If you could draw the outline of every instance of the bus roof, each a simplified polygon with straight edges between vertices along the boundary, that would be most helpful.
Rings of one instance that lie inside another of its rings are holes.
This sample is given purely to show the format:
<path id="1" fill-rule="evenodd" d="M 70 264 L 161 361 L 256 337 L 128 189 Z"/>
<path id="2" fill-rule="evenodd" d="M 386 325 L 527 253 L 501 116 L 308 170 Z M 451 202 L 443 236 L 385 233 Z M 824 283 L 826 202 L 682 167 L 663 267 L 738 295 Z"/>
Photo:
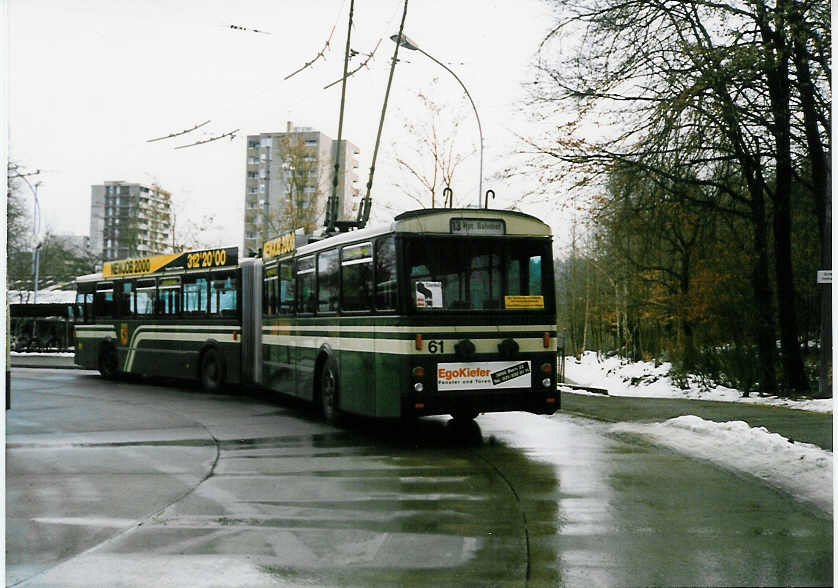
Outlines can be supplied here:
<path id="1" fill-rule="evenodd" d="M 325 248 L 346 243 L 360 241 L 391 233 L 413 233 L 447 235 L 454 234 L 476 236 L 523 236 L 550 237 L 552 233 L 549 226 L 535 217 L 519 211 L 469 208 L 437 208 L 409 211 L 397 215 L 392 222 L 372 227 L 340 234 L 304 245 L 295 251 L 297 255 L 315 252 Z"/>
<path id="2" fill-rule="evenodd" d="M 457 209 L 421 209 L 402 213 L 395 217 L 396 232 L 415 232 L 449 234 L 539 236 L 552 236 L 550 226 L 535 217 L 520 211 L 471 208 L 459 208 Z M 491 221 L 504 221 L 502 226 Z"/>

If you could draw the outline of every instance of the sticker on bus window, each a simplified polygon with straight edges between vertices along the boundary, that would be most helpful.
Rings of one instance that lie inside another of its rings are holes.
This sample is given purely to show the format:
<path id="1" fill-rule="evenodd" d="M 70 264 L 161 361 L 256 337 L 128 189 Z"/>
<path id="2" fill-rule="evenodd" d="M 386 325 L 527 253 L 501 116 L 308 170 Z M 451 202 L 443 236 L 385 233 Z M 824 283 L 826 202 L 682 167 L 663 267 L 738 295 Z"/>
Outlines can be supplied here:
<path id="1" fill-rule="evenodd" d="M 490 361 L 488 362 L 453 363 L 437 363 L 437 386 L 439 391 L 517 388 L 529 388 L 531 384 L 531 361 Z"/>
<path id="2" fill-rule="evenodd" d="M 421 282 L 416 282 L 416 308 L 443 308 L 442 283 L 438 281 L 431 282 L 427 281 Z"/>
<path id="3" fill-rule="evenodd" d="M 540 295 L 536 296 L 504 296 L 505 305 L 505 309 L 544 309 L 544 297 Z"/>

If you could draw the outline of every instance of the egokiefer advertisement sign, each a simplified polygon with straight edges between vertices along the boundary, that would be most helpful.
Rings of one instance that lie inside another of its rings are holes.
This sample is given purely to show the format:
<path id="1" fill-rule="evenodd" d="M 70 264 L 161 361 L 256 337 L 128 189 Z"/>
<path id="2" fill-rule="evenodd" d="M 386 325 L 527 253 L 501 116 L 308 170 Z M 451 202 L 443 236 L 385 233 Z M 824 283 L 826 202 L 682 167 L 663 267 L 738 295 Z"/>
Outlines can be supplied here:
<path id="1" fill-rule="evenodd" d="M 530 387 L 531 361 L 495 361 L 493 362 L 443 363 L 437 364 L 437 386 L 439 391 L 452 390 L 487 389 L 518 388 Z"/>

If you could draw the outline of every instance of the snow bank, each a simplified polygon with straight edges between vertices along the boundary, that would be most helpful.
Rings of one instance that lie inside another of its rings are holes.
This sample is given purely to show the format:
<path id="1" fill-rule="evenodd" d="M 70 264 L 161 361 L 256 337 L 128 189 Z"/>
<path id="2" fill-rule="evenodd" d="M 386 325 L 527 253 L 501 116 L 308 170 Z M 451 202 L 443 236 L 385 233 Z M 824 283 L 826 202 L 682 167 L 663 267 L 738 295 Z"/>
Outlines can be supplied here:
<path id="1" fill-rule="evenodd" d="M 709 421 L 690 415 L 674 418 L 662 423 L 647 424 L 633 423 L 619 423 L 611 427 L 612 432 L 636 434 L 649 438 L 656 444 L 669 447 L 681 453 L 711 462 L 727 469 L 756 476 L 771 486 L 786 492 L 800 500 L 811 503 L 830 515 L 833 513 L 833 454 L 814 445 L 803 443 L 794 443 L 785 438 L 762 427 L 753 428 L 743 421 L 734 421 L 723 423 Z"/>
<path id="2" fill-rule="evenodd" d="M 594 352 L 588 351 L 579 360 L 571 356 L 566 358 L 565 376 L 568 381 L 580 385 L 606 389 L 610 395 L 662 398 L 680 398 L 776 405 L 790 408 L 822 412 L 832 412 L 833 406 L 832 399 L 803 400 L 793 400 L 781 398 L 753 396 L 744 398 L 738 390 L 708 383 L 701 378 L 694 376 L 689 377 L 687 388 L 683 389 L 673 382 L 669 375 L 672 365 L 667 362 L 656 365 L 652 362 L 626 362 L 623 358 L 616 356 L 603 358 Z"/>

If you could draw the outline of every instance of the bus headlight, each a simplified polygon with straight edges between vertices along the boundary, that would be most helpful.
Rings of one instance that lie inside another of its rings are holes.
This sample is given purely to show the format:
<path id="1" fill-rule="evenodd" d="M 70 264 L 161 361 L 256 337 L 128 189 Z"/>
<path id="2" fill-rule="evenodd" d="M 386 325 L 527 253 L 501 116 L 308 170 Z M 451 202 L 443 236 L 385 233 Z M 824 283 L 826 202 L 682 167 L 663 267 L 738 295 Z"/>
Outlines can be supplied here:
<path id="1" fill-rule="evenodd" d="M 422 382 L 418 382 L 414 384 L 414 390 L 417 392 L 423 392 L 424 388 L 424 386 Z"/>
<path id="2" fill-rule="evenodd" d="M 550 378 L 545 378 L 542 380 L 542 384 L 545 388 L 549 388 L 551 386 L 551 382 L 552 383 Z"/>

